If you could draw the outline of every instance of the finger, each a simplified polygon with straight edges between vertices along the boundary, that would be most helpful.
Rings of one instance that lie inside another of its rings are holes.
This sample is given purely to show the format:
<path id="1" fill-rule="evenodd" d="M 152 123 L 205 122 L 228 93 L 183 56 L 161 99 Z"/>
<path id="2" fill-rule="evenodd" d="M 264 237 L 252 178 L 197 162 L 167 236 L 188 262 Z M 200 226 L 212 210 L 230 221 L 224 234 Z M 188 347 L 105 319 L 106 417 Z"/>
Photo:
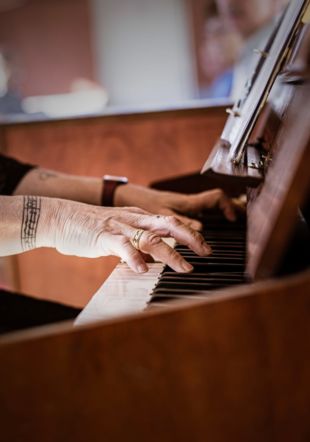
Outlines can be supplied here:
<path id="1" fill-rule="evenodd" d="M 139 227 L 153 232 L 160 236 L 167 237 L 174 237 L 179 243 L 187 246 L 200 256 L 208 255 L 212 253 L 211 247 L 206 243 L 202 235 L 197 231 L 186 225 L 174 216 L 168 216 L 153 215 L 149 216 L 144 216 L 139 218 Z"/>
<path id="2" fill-rule="evenodd" d="M 190 227 L 194 230 L 201 231 L 203 227 L 202 223 L 199 221 L 177 213 L 172 210 L 168 209 L 162 211 L 162 213 L 169 216 L 169 215 L 174 216 L 186 225 Z"/>
<path id="3" fill-rule="evenodd" d="M 234 205 L 231 199 L 220 189 L 212 189 L 212 190 L 199 193 L 199 194 L 189 196 L 190 210 L 194 212 L 196 211 L 218 207 L 222 210 L 224 215 L 227 219 L 231 221 L 235 221 L 236 217 Z"/>
<path id="4" fill-rule="evenodd" d="M 247 197 L 245 194 L 241 194 L 236 198 L 232 198 L 232 202 L 233 202 L 235 208 L 241 212 L 245 212 L 246 211 Z"/>
<path id="5" fill-rule="evenodd" d="M 122 212 L 126 211 L 126 210 L 131 213 L 144 214 L 152 215 L 151 214 L 151 212 L 149 212 L 143 209 L 136 207 L 122 207 Z"/>
<path id="6" fill-rule="evenodd" d="M 230 221 L 235 221 L 236 219 L 236 215 L 233 203 L 231 199 L 227 197 L 227 196 L 224 192 L 220 192 L 222 193 L 219 196 L 219 206 L 221 210 L 222 210 L 226 218 Z"/>
<path id="7" fill-rule="evenodd" d="M 148 268 L 145 262 L 144 256 L 141 252 L 134 248 L 130 241 L 130 240 L 135 234 L 136 230 L 130 226 L 117 220 L 114 220 L 114 229 L 107 235 L 103 239 L 105 243 L 105 248 L 108 248 L 109 252 L 113 255 L 119 256 L 122 260 L 126 262 L 132 270 L 139 273 L 143 273 L 148 271 Z"/>
<path id="8" fill-rule="evenodd" d="M 114 249 L 119 257 L 120 256 L 122 260 L 126 262 L 130 268 L 136 272 L 141 273 L 146 272 L 148 268 L 144 260 L 144 254 L 150 255 L 155 259 L 163 262 L 168 265 L 177 272 L 188 272 L 193 270 L 193 268 L 190 264 L 186 262 L 184 258 L 172 248 L 162 241 L 161 238 L 153 233 L 144 230 L 139 241 L 139 250 L 134 248 L 130 241 L 134 236 L 137 231 L 129 225 L 118 222 L 118 230 L 123 234 L 118 236 L 118 243 Z"/>
<path id="9" fill-rule="evenodd" d="M 141 252 L 133 247 L 129 240 L 123 236 L 119 236 L 114 247 L 114 250 L 121 259 L 126 262 L 133 271 L 137 273 L 144 273 L 148 271 L 148 267 L 143 257 Z"/>
<path id="10" fill-rule="evenodd" d="M 154 233 L 148 231 L 144 231 L 140 239 L 139 246 L 142 252 L 150 254 L 154 259 L 161 261 L 166 264 L 174 270 L 181 273 L 190 272 L 193 270 L 193 266 L 186 261 L 177 251 L 162 241 L 160 237 Z"/>

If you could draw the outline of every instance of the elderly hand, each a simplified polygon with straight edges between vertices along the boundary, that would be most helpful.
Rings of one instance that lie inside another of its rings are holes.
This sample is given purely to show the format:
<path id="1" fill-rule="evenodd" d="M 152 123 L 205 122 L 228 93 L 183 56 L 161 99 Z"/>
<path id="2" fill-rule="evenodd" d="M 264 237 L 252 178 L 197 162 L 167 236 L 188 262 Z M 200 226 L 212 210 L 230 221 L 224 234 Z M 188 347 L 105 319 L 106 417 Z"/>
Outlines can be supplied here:
<path id="1" fill-rule="evenodd" d="M 163 242 L 161 237 L 173 237 L 180 243 L 187 246 L 200 256 L 210 255 L 211 250 L 199 232 L 186 225 L 174 216 L 153 215 L 143 210 L 135 208 L 110 208 L 94 206 L 70 201 L 42 198 L 42 208 L 46 207 L 48 215 L 39 221 L 41 225 L 38 234 L 38 241 L 41 246 L 55 247 L 58 251 L 64 254 L 86 257 L 97 257 L 109 255 L 114 255 L 123 259 L 136 272 L 143 272 L 147 271 L 144 254 L 151 255 L 154 259 L 162 261 L 178 272 L 188 272 L 192 270 L 192 266 L 176 251 Z M 139 237 L 135 248 L 132 241 L 137 233 Z"/>
<path id="2" fill-rule="evenodd" d="M 188 195 L 174 192 L 160 191 L 141 186 L 130 184 L 119 186 L 116 190 L 114 200 L 115 206 L 136 206 L 153 213 L 157 213 L 165 215 L 173 215 L 197 231 L 201 228 L 201 223 L 186 216 L 186 214 L 193 213 L 198 213 L 205 209 L 215 208 L 217 207 L 222 210 L 224 215 L 228 220 L 233 221 L 236 219 L 235 204 L 221 189 L 214 189 L 195 194 Z"/>

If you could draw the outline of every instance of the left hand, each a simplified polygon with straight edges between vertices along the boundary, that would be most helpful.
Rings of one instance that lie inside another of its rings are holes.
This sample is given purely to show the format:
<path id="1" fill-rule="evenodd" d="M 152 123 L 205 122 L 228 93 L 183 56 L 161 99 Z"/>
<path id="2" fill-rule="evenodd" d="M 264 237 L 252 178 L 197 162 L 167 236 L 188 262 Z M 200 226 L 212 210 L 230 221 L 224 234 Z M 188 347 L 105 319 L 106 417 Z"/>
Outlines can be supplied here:
<path id="1" fill-rule="evenodd" d="M 236 221 L 236 208 L 232 200 L 220 189 L 214 189 L 194 194 L 185 194 L 165 191 L 161 191 L 145 187 L 132 184 L 120 186 L 115 191 L 114 202 L 115 206 L 133 206 L 138 207 L 152 213 L 167 215 L 173 215 L 192 228 L 196 230 L 200 230 L 202 226 L 200 222 L 185 215 L 189 213 L 198 213 L 205 209 L 218 208 L 222 210 L 225 217 L 230 221 Z"/>

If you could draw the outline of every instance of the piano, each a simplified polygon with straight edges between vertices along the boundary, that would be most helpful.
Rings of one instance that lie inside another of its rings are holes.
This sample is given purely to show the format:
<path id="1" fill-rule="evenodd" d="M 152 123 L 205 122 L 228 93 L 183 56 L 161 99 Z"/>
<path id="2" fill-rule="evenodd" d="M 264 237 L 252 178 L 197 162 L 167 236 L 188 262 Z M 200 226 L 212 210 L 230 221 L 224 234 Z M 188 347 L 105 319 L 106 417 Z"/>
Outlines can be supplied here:
<path id="1" fill-rule="evenodd" d="M 293 69 L 294 63 L 300 63 L 300 57 L 308 43 L 306 35 L 310 31 L 302 22 L 308 3 L 301 0 L 290 4 L 280 20 L 263 53 L 264 62 L 259 61 L 251 79 L 247 82 L 242 98 L 235 103 L 232 109 L 228 109 L 229 117 L 219 140 L 202 169 L 202 173 L 207 177 L 199 181 L 203 189 L 215 187 L 214 177 L 218 178 L 218 183 L 229 193 L 247 192 L 248 200 L 246 217 L 235 223 L 226 222 L 220 213 L 201 213 L 201 220 L 205 223 L 204 236 L 213 249 L 213 255 L 206 258 L 197 256 L 184 246 L 176 245 L 176 249 L 195 267 L 192 274 L 178 275 L 160 263 L 151 264 L 149 273 L 137 279 L 126 264 L 119 264 L 110 277 L 102 286 L 76 320 L 76 325 L 117 316 L 121 314 L 143 311 L 157 307 L 164 308 L 167 300 L 188 299 L 203 299 L 207 296 L 212 296 L 215 290 L 237 284 L 248 283 L 277 274 L 306 268 L 310 261 L 310 251 L 302 245 L 297 257 L 291 260 L 282 256 L 288 247 L 291 236 L 295 235 L 295 242 L 309 241 L 306 228 L 301 220 L 296 221 L 297 210 L 307 197 L 309 185 L 308 156 L 309 112 L 300 113 L 300 109 L 307 109 L 308 91 L 303 73 Z M 177 178 L 173 183 L 154 183 L 153 187 L 179 191 L 197 190 L 195 183 L 190 185 Z M 299 176 L 299 184 L 291 182 Z M 290 203 L 291 194 L 295 203 Z M 300 139 L 297 143 L 296 130 Z"/>
<path id="2" fill-rule="evenodd" d="M 309 410 L 310 406 L 310 299 L 309 236 L 306 206 L 309 195 L 310 130 L 309 123 L 310 76 L 308 50 L 309 24 L 309 1 L 296 0 L 290 3 L 282 19 L 266 60 L 262 62 L 245 97 L 233 107 L 221 137 L 203 168 L 203 174 L 198 177 L 189 176 L 156 185 L 161 188 L 188 189 L 195 191 L 220 182 L 224 188 L 236 194 L 244 190 L 247 196 L 247 214 L 235 224 L 226 222 L 216 213 L 204 213 L 206 238 L 213 246 L 213 256 L 202 259 L 176 244 L 176 248 L 194 263 L 194 273 L 187 275 L 178 275 L 159 263 L 150 263 L 150 271 L 141 277 L 133 274 L 124 263 L 118 265 L 110 278 L 94 296 L 75 323 L 66 323 L 9 335 L 0 339 L 0 368 L 1 434 L 6 441 L 106 440 L 159 441 L 190 440 L 199 441 L 308 441 L 310 436 Z"/>

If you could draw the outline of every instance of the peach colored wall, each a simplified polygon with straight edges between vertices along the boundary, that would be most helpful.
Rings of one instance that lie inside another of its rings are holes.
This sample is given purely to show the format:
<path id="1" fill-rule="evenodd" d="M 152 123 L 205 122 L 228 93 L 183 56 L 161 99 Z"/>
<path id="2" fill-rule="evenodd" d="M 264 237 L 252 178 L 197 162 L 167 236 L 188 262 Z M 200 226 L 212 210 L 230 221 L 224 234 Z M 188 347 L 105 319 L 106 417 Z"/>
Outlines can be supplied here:
<path id="1" fill-rule="evenodd" d="M 0 13 L 0 46 L 4 46 L 12 53 L 15 69 L 15 84 L 23 96 L 52 93 L 67 92 L 72 81 L 79 76 L 93 80 L 94 74 L 90 36 L 90 25 L 88 0 L 27 0 L 23 6 Z"/>

